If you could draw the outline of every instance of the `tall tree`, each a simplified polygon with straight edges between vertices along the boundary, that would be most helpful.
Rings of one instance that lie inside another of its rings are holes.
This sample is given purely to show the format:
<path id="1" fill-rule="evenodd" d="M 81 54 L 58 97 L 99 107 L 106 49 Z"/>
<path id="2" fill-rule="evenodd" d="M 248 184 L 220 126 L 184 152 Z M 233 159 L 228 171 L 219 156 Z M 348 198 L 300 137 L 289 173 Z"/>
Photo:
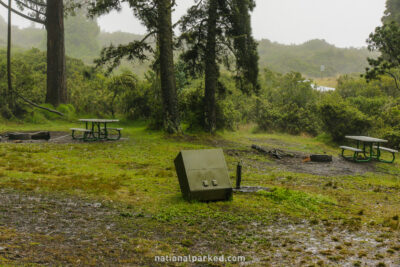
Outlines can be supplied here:
<path id="1" fill-rule="evenodd" d="M 108 65 L 108 70 L 111 71 L 118 66 L 123 58 L 130 60 L 138 59 L 142 61 L 148 59 L 149 52 L 153 53 L 156 57 L 156 63 L 160 76 L 164 115 L 163 119 L 164 129 L 170 133 L 175 133 L 180 131 L 180 126 L 174 69 L 173 58 L 173 36 L 171 16 L 172 8 L 174 1 L 170 0 L 99 0 L 91 2 L 89 13 L 92 15 L 101 15 L 116 9 L 121 10 L 121 3 L 126 2 L 133 10 L 135 16 L 141 20 L 148 30 L 148 34 L 140 41 L 134 41 L 125 45 L 120 45 L 117 47 L 111 46 L 102 50 L 100 59 L 96 60 L 97 65 Z M 153 35 L 157 41 L 157 54 L 153 49 L 150 44 L 145 41 Z"/>
<path id="2" fill-rule="evenodd" d="M 229 68 L 230 57 L 234 56 L 236 59 L 236 77 L 238 82 L 239 88 L 248 93 L 258 90 L 258 61 L 257 46 L 251 34 L 250 12 L 255 6 L 254 2 L 250 0 L 208 0 L 199 2 L 189 9 L 187 14 L 181 21 L 181 40 L 186 51 L 180 56 L 187 65 L 187 69 L 193 76 L 205 74 L 205 85 L 204 108 L 205 118 L 204 125 L 206 131 L 213 133 L 217 129 L 216 120 L 216 112 L 217 108 L 215 95 L 219 84 L 218 81 L 219 75 L 218 64 L 222 62 Z"/>
<path id="3" fill-rule="evenodd" d="M 386 3 L 386 11 L 385 9 L 384 15 L 382 19 L 382 22 L 387 23 L 391 23 L 389 22 L 394 21 L 400 24 L 400 0 L 387 0 Z"/>
<path id="4" fill-rule="evenodd" d="M 259 69 L 258 65 L 259 59 L 257 48 L 257 43 L 252 36 L 251 13 L 255 7 L 255 0 L 232 0 L 231 4 L 232 8 L 230 14 L 231 27 L 228 31 L 228 34 L 233 40 L 234 53 L 236 57 L 236 65 L 237 73 L 236 77 L 239 87 L 242 91 L 247 93 L 254 92 L 258 93 L 259 87 L 258 79 Z"/>
<path id="5" fill-rule="evenodd" d="M 158 18 L 157 23 L 159 55 L 159 64 L 164 113 L 164 127 L 169 133 L 179 132 L 179 117 L 178 104 L 176 90 L 176 83 L 173 56 L 173 38 L 171 12 L 172 4 L 171 0 L 157 0 L 157 7 Z"/>
<path id="6" fill-rule="evenodd" d="M 219 73 L 218 66 L 216 61 L 217 37 L 218 4 L 218 0 L 209 0 L 207 8 L 207 37 L 206 41 L 205 62 L 205 124 L 206 130 L 211 133 L 215 132 L 217 127 L 216 122 L 216 100 L 215 95 L 218 81 Z"/>
<path id="7" fill-rule="evenodd" d="M 46 103 L 51 103 L 54 107 L 67 102 L 66 72 L 65 63 L 64 30 L 64 5 L 63 0 L 52 0 L 47 2 L 46 0 L 15 0 L 15 1 L 21 11 L 10 8 L 11 11 L 20 16 L 31 21 L 45 25 L 47 32 L 47 86 Z M 8 8 L 7 4 L 0 0 L 0 4 Z M 24 9 L 28 11 L 28 14 L 23 13 Z"/>
<path id="8" fill-rule="evenodd" d="M 58 106 L 59 104 L 67 102 L 66 70 L 65 57 L 64 23 L 64 9 L 63 0 L 52 0 L 47 2 L 46 15 L 46 21 L 45 25 L 47 30 L 47 86 L 46 103 L 50 103 L 54 106 Z"/>

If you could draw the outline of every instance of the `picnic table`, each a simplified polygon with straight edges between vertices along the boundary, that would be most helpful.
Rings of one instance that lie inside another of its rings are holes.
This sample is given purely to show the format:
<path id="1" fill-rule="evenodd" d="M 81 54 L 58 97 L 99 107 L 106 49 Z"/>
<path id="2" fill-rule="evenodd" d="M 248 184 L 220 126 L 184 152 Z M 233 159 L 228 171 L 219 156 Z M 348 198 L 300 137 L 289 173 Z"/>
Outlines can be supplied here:
<path id="1" fill-rule="evenodd" d="M 121 134 L 122 128 L 111 128 L 106 125 L 110 123 L 120 122 L 116 119 L 79 119 L 79 122 L 85 122 L 85 128 L 71 128 L 72 134 L 72 139 L 80 139 L 86 141 L 109 140 L 118 140 L 121 138 Z M 110 133 L 114 131 L 117 133 L 117 137 L 111 137 Z M 82 132 L 82 137 L 76 137 L 76 132 Z"/>
<path id="2" fill-rule="evenodd" d="M 368 162 L 375 159 L 381 162 L 389 163 L 393 163 L 395 159 L 395 154 L 399 151 L 381 146 L 382 143 L 387 143 L 387 140 L 372 137 L 364 136 L 345 136 L 345 138 L 356 141 L 357 146 L 356 148 L 347 146 L 339 146 L 342 150 L 342 156 L 346 159 L 350 159 L 356 162 Z M 392 160 L 388 161 L 381 158 L 383 150 L 392 154 Z M 353 156 L 349 157 L 344 155 L 344 150 L 348 150 L 354 152 Z M 359 157 L 361 153 L 364 157 Z"/>

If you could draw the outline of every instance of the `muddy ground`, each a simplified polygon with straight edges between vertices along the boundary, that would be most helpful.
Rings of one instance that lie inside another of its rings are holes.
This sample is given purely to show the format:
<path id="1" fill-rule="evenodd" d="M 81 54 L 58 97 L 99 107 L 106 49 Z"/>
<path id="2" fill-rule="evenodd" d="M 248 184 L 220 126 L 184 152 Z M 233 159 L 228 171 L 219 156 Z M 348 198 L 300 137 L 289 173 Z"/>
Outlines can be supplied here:
<path id="1" fill-rule="evenodd" d="M 161 242 L 179 244 L 182 240 L 191 238 L 185 226 L 180 227 L 166 224 L 158 228 L 156 219 L 150 214 L 138 213 L 134 209 L 107 201 L 68 195 L 47 193 L 17 191 L 0 189 L 0 263 L 19 264 L 103 266 L 123 265 L 128 266 L 156 266 L 151 258 L 145 256 L 138 239 L 149 240 L 157 244 Z M 231 225 L 215 225 L 215 234 L 228 233 L 226 247 L 230 251 L 242 252 L 241 247 L 246 246 L 245 255 L 249 260 L 242 266 L 387 266 L 400 267 L 400 232 L 388 228 L 363 225 L 356 221 L 292 221 L 284 216 L 267 225 L 255 222 L 246 226 L 245 232 Z M 346 161 L 335 154 L 331 163 L 302 162 L 308 154 L 296 151 L 286 151 L 294 155 L 279 159 L 263 154 L 251 148 L 238 144 L 228 143 L 224 153 L 243 161 L 246 165 L 260 169 L 276 168 L 296 172 L 327 176 L 353 175 L 376 171 L 374 163 L 358 164 Z M 210 251 L 215 241 L 209 237 L 191 247 L 192 252 L 218 254 L 218 251 Z M 69 132 L 51 132 L 50 143 L 74 143 Z M 242 235 L 250 235 L 265 242 L 261 244 L 256 242 L 239 244 L 232 239 Z M 268 149 L 283 144 L 270 142 L 268 146 L 259 141 L 260 145 Z M 253 157 L 266 157 L 264 162 Z M 212 144 L 221 147 L 221 142 Z"/>
<path id="2" fill-rule="evenodd" d="M 362 174 L 369 172 L 375 172 L 376 170 L 374 162 L 362 163 L 355 163 L 344 159 L 339 155 L 332 155 L 332 162 L 320 163 L 322 162 L 305 162 L 305 160 L 310 154 L 294 151 L 285 151 L 293 156 L 283 156 L 280 160 L 273 156 L 262 153 L 249 147 L 244 149 L 226 149 L 225 151 L 228 155 L 233 156 L 242 161 L 248 166 L 260 169 L 267 167 L 274 167 L 283 170 L 294 172 L 311 174 L 321 176 L 342 176 Z M 265 157 L 266 161 L 255 160 L 251 158 L 254 155 L 260 155 Z M 268 151 L 268 147 L 263 146 Z"/>
<path id="3" fill-rule="evenodd" d="M 130 266 L 146 265 L 155 266 L 151 259 L 145 260 L 137 249 L 137 244 L 130 244 L 127 240 L 131 238 L 144 237 L 151 240 L 173 240 L 181 238 L 181 230 L 176 228 L 168 233 L 149 232 L 141 237 L 142 226 L 152 218 L 144 214 L 140 216 L 129 216 L 130 229 L 123 228 L 119 219 L 133 212 L 110 202 L 101 201 L 97 202 L 89 199 L 31 192 L 0 190 L 0 258 L 10 262 L 58 265 L 115 265 L 124 263 Z M 291 221 L 283 218 L 275 220 L 272 225 L 263 225 L 255 223 L 247 226 L 246 232 L 268 241 L 261 248 L 257 243 L 236 245 L 232 250 L 240 250 L 240 246 L 252 246 L 255 250 L 244 255 L 250 260 L 242 266 L 287 266 L 292 265 L 301 266 L 312 263 L 321 266 L 400 266 L 400 234 L 389 229 L 373 230 L 354 223 L 347 225 L 338 223 L 334 225 L 327 221 Z M 194 249 L 208 253 L 214 242 L 210 238 Z M 233 236 L 241 234 L 237 228 L 226 226 Z M 233 246 L 227 242 L 227 247 Z"/>

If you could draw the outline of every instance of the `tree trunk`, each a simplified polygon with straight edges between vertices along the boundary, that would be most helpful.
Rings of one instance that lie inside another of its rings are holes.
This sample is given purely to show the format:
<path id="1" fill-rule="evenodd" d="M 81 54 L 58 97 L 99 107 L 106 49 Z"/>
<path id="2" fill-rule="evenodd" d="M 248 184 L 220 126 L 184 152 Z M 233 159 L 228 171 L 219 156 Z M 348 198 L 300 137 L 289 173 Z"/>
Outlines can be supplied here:
<path id="1" fill-rule="evenodd" d="M 171 0 L 157 0 L 158 22 L 158 42 L 160 53 L 159 58 L 160 72 L 161 88 L 163 101 L 164 121 L 164 128 L 169 133 L 173 133 L 180 132 L 180 126 L 178 106 L 175 75 L 174 67 L 173 54 L 172 28 L 171 11 L 172 5 Z"/>
<path id="2" fill-rule="evenodd" d="M 5 95 L 5 99 L 6 103 L 8 106 L 8 111 L 12 113 L 14 112 L 14 102 L 12 85 L 11 74 L 11 28 L 12 24 L 11 17 L 11 6 L 12 2 L 13 1 L 9 0 L 8 5 L 9 6 L 8 11 L 8 18 L 7 39 L 7 79 L 8 85 L 4 95 Z M 12 114 L 7 114 L 7 118 L 8 117 L 12 116 Z"/>
<path id="3" fill-rule="evenodd" d="M 64 27 L 64 13 L 63 0 L 52 0 L 47 2 L 46 22 L 47 36 L 47 86 L 46 103 L 49 103 L 56 107 L 60 104 L 68 102 L 67 101 L 66 72 L 65 61 Z"/>
<path id="4" fill-rule="evenodd" d="M 216 101 L 215 96 L 219 73 L 218 67 L 216 61 L 216 40 L 217 15 L 218 4 L 217 0 L 209 0 L 208 14 L 207 31 L 207 42 L 206 46 L 205 67 L 205 130 L 213 134 L 216 130 Z"/>

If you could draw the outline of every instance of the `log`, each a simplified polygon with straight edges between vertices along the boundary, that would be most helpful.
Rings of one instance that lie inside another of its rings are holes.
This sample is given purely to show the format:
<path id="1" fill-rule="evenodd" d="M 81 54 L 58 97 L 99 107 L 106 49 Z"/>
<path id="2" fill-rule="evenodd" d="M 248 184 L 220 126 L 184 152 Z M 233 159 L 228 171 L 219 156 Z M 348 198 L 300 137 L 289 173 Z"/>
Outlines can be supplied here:
<path id="1" fill-rule="evenodd" d="M 31 135 L 28 133 L 21 133 L 15 132 L 17 133 L 8 133 L 8 136 L 9 140 L 29 140 L 31 139 Z"/>
<path id="2" fill-rule="evenodd" d="M 32 133 L 31 135 L 31 139 L 36 140 L 49 140 L 50 138 L 50 132 L 46 131 L 44 131 L 42 132 Z"/>
<path id="3" fill-rule="evenodd" d="M 272 156 L 278 159 L 282 159 L 284 157 L 294 157 L 294 155 L 290 153 L 288 153 L 278 149 L 267 150 L 257 145 L 254 145 L 254 143 L 251 147 L 256 150 L 264 154 L 267 154 Z"/>

